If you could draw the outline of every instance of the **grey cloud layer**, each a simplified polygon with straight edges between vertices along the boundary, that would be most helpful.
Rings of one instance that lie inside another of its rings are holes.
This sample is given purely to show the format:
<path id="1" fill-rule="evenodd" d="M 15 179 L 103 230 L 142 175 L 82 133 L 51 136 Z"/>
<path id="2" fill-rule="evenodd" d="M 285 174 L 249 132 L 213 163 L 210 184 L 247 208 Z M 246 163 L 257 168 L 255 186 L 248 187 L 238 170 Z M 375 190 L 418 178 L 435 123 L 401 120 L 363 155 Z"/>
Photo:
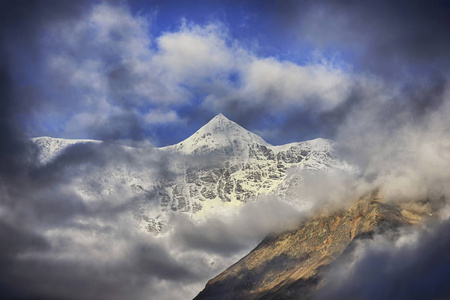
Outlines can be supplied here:
<path id="1" fill-rule="evenodd" d="M 128 150 L 114 144 L 98 145 L 81 144 L 69 148 L 53 161 L 42 167 L 37 167 L 14 182 L 6 182 L 2 173 L 0 236 L 5 242 L 0 249 L 2 267 L 0 272 L 1 296 L 10 299 L 124 299 L 146 299 L 150 296 L 160 299 L 175 299 L 196 293 L 201 287 L 201 283 L 212 274 L 207 253 L 197 252 L 194 247 L 180 248 L 180 242 L 169 237 L 156 238 L 139 230 L 133 217 L 133 212 L 137 205 L 135 197 L 117 186 L 114 194 L 100 196 L 105 188 L 100 180 L 89 187 L 99 198 L 91 202 L 80 196 L 72 187 L 80 177 L 103 175 L 107 177 L 110 171 L 121 166 L 125 168 L 147 168 L 158 176 L 172 177 L 166 158 L 153 153 L 151 148 L 144 149 L 137 162 L 136 155 L 130 155 Z M 180 288 L 180 283 L 186 287 Z"/>

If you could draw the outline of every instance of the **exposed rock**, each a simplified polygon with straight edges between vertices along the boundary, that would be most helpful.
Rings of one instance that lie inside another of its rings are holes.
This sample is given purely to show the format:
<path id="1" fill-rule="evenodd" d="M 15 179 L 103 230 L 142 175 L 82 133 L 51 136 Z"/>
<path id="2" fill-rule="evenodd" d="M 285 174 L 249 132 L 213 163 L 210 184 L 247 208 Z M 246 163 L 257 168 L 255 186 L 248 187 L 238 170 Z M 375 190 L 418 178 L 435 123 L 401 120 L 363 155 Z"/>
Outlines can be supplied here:
<path id="1" fill-rule="evenodd" d="M 375 191 L 364 196 L 346 210 L 341 210 L 330 215 L 324 213 L 320 213 L 302 225 L 298 229 L 273 236 L 268 236 L 251 252 L 235 264 L 208 282 L 205 289 L 194 299 L 198 300 L 211 299 L 217 300 L 236 299 L 308 299 L 321 283 L 323 270 L 342 255 L 354 240 L 371 234 L 381 226 L 385 228 L 393 228 L 404 225 L 414 224 L 427 214 L 427 209 L 423 207 L 417 208 L 404 204 L 382 203 L 379 193 Z"/>

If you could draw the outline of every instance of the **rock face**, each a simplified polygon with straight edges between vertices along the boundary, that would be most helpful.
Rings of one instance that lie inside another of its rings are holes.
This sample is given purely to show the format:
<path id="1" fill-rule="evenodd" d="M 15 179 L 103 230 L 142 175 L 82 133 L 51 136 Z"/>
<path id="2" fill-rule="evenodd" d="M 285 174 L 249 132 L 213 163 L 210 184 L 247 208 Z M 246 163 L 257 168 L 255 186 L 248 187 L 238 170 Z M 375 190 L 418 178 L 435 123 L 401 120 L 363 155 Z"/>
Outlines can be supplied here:
<path id="1" fill-rule="evenodd" d="M 275 195 L 279 198 L 294 202 L 300 198 L 294 192 L 302 183 L 302 172 L 310 172 L 336 170 L 353 171 L 352 167 L 336 157 L 334 142 L 324 139 L 318 139 L 278 146 L 271 145 L 258 136 L 246 130 L 236 123 L 219 114 L 190 137 L 180 143 L 162 148 L 142 149 L 138 147 L 116 147 L 112 149 L 98 141 L 86 140 L 68 140 L 45 137 L 32 139 L 40 149 L 41 164 L 49 164 L 71 145 L 87 143 L 99 147 L 100 151 L 109 151 L 105 156 L 106 163 L 100 167 L 89 166 L 83 170 L 71 173 L 81 175 L 72 179 L 77 193 L 91 203 L 99 199 L 105 199 L 120 192 L 122 199 L 132 198 L 136 207 L 134 214 L 143 229 L 158 233 L 163 229 L 168 215 L 175 212 L 187 214 L 196 219 L 213 211 L 235 207 L 245 203 L 255 201 L 260 195 Z M 123 162 L 117 161 L 113 154 L 120 150 L 130 158 Z M 155 172 L 155 161 L 163 171 Z M 131 165 L 128 161 L 136 162 Z"/>
<path id="2" fill-rule="evenodd" d="M 348 165 L 338 160 L 333 153 L 333 145 L 331 141 L 318 139 L 299 143 L 291 144 L 282 148 L 254 142 L 250 144 L 243 144 L 233 141 L 229 144 L 237 145 L 236 149 L 229 146 L 213 150 L 209 148 L 196 148 L 190 156 L 191 162 L 184 163 L 177 168 L 180 176 L 177 180 L 161 180 L 156 192 L 159 196 L 162 210 L 193 212 L 206 208 L 216 207 L 228 203 L 232 204 L 238 202 L 244 203 L 255 200 L 259 196 L 265 194 L 275 194 L 283 198 L 287 196 L 287 191 L 292 189 L 300 183 L 302 179 L 298 172 L 289 176 L 288 169 L 311 170 L 351 169 Z M 219 153 L 227 153 L 227 155 L 214 157 L 214 161 L 210 161 L 210 152 Z M 200 163 L 200 159 L 205 159 L 206 163 Z M 200 152 L 199 149 L 206 150 L 209 152 Z M 177 144 L 173 149 L 177 149 Z"/>
<path id="3" fill-rule="evenodd" d="M 389 228 L 416 223 L 427 213 L 425 209 L 398 204 L 391 204 L 383 203 L 379 193 L 375 191 L 360 198 L 356 203 L 346 210 L 342 210 L 329 215 L 320 213 L 295 230 L 266 238 L 250 253 L 235 264 L 208 282 L 205 289 L 194 299 L 198 300 L 213 299 L 217 300 L 236 299 L 308 299 L 323 283 L 323 270 L 347 251 L 352 242 L 372 233 L 381 226 Z"/>
<path id="4" fill-rule="evenodd" d="M 295 198 L 289 193 L 302 182 L 301 171 L 323 171 L 338 169 L 349 171 L 353 170 L 351 166 L 337 158 L 334 152 L 335 146 L 331 140 L 320 139 L 278 146 L 272 146 L 260 137 L 248 131 L 220 114 L 187 139 L 177 144 L 159 149 L 166 152 L 185 155 L 186 159 L 178 167 L 179 177 L 175 180 L 161 180 L 154 191 L 155 196 L 160 197 L 162 211 L 182 211 L 190 213 L 195 213 L 201 210 L 205 213 L 209 210 L 228 205 L 236 205 L 256 200 L 257 196 L 274 194 L 281 198 Z M 300 172 L 288 172 L 295 170 Z"/>

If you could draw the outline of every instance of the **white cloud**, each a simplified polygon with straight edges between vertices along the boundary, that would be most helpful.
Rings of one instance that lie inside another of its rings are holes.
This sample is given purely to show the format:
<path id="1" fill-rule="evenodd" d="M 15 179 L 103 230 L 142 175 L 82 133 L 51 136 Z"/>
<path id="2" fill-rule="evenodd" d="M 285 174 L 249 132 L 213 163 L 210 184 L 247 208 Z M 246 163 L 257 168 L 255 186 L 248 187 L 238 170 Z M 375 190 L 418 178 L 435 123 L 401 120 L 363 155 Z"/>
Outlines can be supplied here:
<path id="1" fill-rule="evenodd" d="M 242 70 L 244 86 L 241 92 L 244 98 L 256 99 L 268 101 L 274 107 L 280 106 L 283 108 L 293 105 L 303 105 L 308 107 L 315 108 L 320 111 L 333 109 L 339 104 L 346 100 L 349 95 L 352 82 L 351 77 L 339 69 L 329 65 L 323 64 L 317 64 L 304 66 L 300 66 L 288 61 L 279 61 L 273 58 L 261 59 L 255 58 Z"/>
<path id="2" fill-rule="evenodd" d="M 152 37 L 149 32 L 149 19 L 141 16 L 134 16 L 127 7 L 104 3 L 93 7 L 82 19 L 74 23 L 63 23 L 57 28 L 49 28 L 43 45 L 53 51 L 46 51 L 46 60 L 52 78 L 48 80 L 55 82 L 55 94 L 65 98 L 53 100 L 67 121 L 66 134 L 82 136 L 87 126 L 75 127 L 71 125 L 80 121 L 80 116 L 92 115 L 101 120 L 132 112 L 142 124 L 155 125 L 164 121 L 175 122 L 177 108 L 181 105 L 189 105 L 191 100 L 195 99 L 195 103 L 210 111 L 219 112 L 236 101 L 250 108 L 257 108 L 263 105 L 266 109 L 278 111 L 288 110 L 292 107 L 305 107 L 317 111 L 326 111 L 334 108 L 348 97 L 353 77 L 332 64 L 320 63 L 300 65 L 287 61 L 280 61 L 273 57 L 259 57 L 231 37 L 223 24 L 212 24 L 201 26 L 184 22 L 178 30 Z M 91 122 L 89 126 L 96 125 L 99 131 L 106 122 Z M 38 118 L 46 119 L 45 112 Z M 156 116 L 156 112 L 161 112 L 162 116 Z M 97 129 L 90 127 L 90 133 Z"/>
<path id="3" fill-rule="evenodd" d="M 175 111 L 171 110 L 167 111 L 153 110 L 144 116 L 144 119 L 147 124 L 169 123 L 177 122 L 180 121 L 180 120 Z"/>
<path id="4" fill-rule="evenodd" d="M 135 59 L 136 58 L 147 59 L 151 54 L 150 48 L 151 44 L 151 40 L 147 30 L 149 26 L 147 19 L 143 17 L 134 16 L 124 7 L 109 5 L 104 3 L 94 7 L 91 13 L 88 17 L 86 26 L 95 31 L 95 35 L 99 44 L 103 44 L 108 47 L 120 48 L 122 50 L 121 55 L 125 58 Z"/>
<path id="5" fill-rule="evenodd" d="M 236 62 L 233 49 L 227 43 L 228 37 L 225 32 L 224 28 L 218 25 L 208 25 L 204 27 L 184 24 L 179 31 L 164 34 L 158 38 L 158 53 L 155 59 L 162 67 L 180 82 L 186 82 L 196 84 L 200 84 L 194 81 L 209 78 L 226 77 L 228 72 L 232 70 Z"/>

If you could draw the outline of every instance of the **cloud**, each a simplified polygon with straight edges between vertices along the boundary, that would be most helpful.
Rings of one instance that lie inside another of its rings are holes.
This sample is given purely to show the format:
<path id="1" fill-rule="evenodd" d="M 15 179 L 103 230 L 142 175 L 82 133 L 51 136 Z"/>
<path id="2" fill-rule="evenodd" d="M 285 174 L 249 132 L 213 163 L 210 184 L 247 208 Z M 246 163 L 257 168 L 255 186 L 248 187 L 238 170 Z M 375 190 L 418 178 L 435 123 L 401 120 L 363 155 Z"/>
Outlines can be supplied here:
<path id="1" fill-rule="evenodd" d="M 373 3 L 363 4 L 357 1 L 338 2 L 337 1 L 305 1 L 297 2 L 287 1 L 282 5 L 277 6 L 274 13 L 280 18 L 281 30 L 292 31 L 299 38 L 310 42 L 322 49 L 339 47 L 340 51 L 349 53 L 355 61 L 355 67 L 381 75 L 397 81 L 399 76 L 411 80 L 419 73 L 423 73 L 418 69 L 438 71 L 449 67 L 448 52 L 450 45 L 446 38 L 444 28 L 448 27 L 449 23 L 446 13 L 450 7 L 447 1 L 438 1 L 429 2 L 419 1 L 412 3 L 408 1 L 378 1 Z M 414 70 L 415 75 L 406 73 Z"/>
<path id="2" fill-rule="evenodd" d="M 421 100 L 431 105 L 419 115 L 415 105 L 411 105 L 409 95 L 401 92 L 387 90 L 383 91 L 377 90 L 375 94 L 371 92 L 364 96 L 358 104 L 354 105 L 338 129 L 336 137 L 348 159 L 362 170 L 364 178 L 375 186 L 384 186 L 390 198 L 425 198 L 429 197 L 440 198 L 439 193 L 447 195 L 448 191 L 444 184 L 450 174 L 446 171 L 448 166 L 448 143 L 447 139 L 448 131 L 448 122 L 445 116 L 448 112 L 448 85 L 437 93 L 428 93 L 420 96 Z M 433 103 L 439 103 L 436 107 Z M 370 96 L 372 101 L 367 100 Z"/>
<path id="3" fill-rule="evenodd" d="M 199 283 L 212 274 L 203 253 L 193 254 L 181 251 L 166 238 L 158 238 L 140 229 L 133 213 L 144 203 L 149 210 L 153 204 L 159 210 L 159 203 L 152 203 L 153 199 L 139 199 L 139 194 L 133 193 L 127 184 L 118 182 L 114 177 L 124 175 L 123 180 L 142 180 L 141 176 L 152 182 L 152 176 L 171 176 L 170 163 L 151 147 L 135 149 L 114 144 L 85 143 L 66 148 L 60 155 L 46 165 L 34 169 L 20 178 L 20 182 L 9 183 L 2 178 L 0 235 L 9 241 L 0 248 L 2 269 L 0 273 L 1 295 L 8 298 L 15 297 L 21 299 L 124 299 L 147 299 L 150 293 L 161 299 L 176 299 L 181 290 L 193 296 L 200 288 Z M 181 283 L 187 287 L 181 289 L 175 288 Z M 134 173 L 129 174 L 130 167 Z"/>
<path id="4" fill-rule="evenodd" d="M 249 248 L 254 246 L 264 238 L 267 234 L 281 232 L 296 227 L 304 219 L 307 214 L 307 209 L 295 205 L 278 199 L 274 196 L 268 196 L 253 203 L 248 203 L 239 209 L 233 208 L 216 212 L 212 211 L 206 217 L 202 218 L 197 222 L 182 216 L 174 217 L 171 223 L 174 227 L 172 237 L 179 245 L 183 249 L 195 249 L 226 258 L 232 257 L 239 253 L 244 256 Z"/>
<path id="5" fill-rule="evenodd" d="M 348 97 L 351 86 L 351 81 L 350 76 L 339 69 L 331 65 L 321 64 L 313 64 L 305 66 L 300 66 L 287 61 L 280 62 L 273 58 L 266 59 L 254 59 L 246 69 L 249 71 L 242 70 L 244 83 L 242 99 L 249 98 L 256 102 L 261 99 L 270 103 L 272 108 L 282 110 L 286 107 L 297 106 L 308 107 L 312 110 L 322 111 L 326 111 L 334 108 Z"/>
<path id="6" fill-rule="evenodd" d="M 155 58 L 171 76 L 176 77 L 176 82 L 195 85 L 202 85 L 202 81 L 206 79 L 212 81 L 217 80 L 226 80 L 229 72 L 233 70 L 237 61 L 239 53 L 239 49 L 233 49 L 232 41 L 228 35 L 224 26 L 217 24 L 212 24 L 201 27 L 197 25 L 184 23 L 178 31 L 163 34 L 157 39 L 158 53 Z"/>
<path id="7" fill-rule="evenodd" d="M 192 120 L 222 111 L 242 125 L 262 124 L 280 129 L 269 131 L 295 138 L 299 132 L 328 132 L 339 141 L 343 155 L 360 167 L 361 176 L 356 179 L 332 174 L 323 178 L 311 176 L 304 179 L 311 189 L 305 191 L 305 196 L 329 203 L 329 195 L 348 195 L 347 187 L 368 189 L 383 186 L 388 200 L 407 199 L 428 199 L 435 203 L 448 198 L 449 161 L 448 124 L 449 107 L 447 37 L 444 1 L 428 8 L 421 3 L 402 5 L 383 2 L 366 7 L 328 2 L 305 2 L 303 19 L 294 8 L 289 15 L 301 23 L 288 23 L 316 45 L 330 45 L 354 53 L 354 70 L 331 60 L 313 61 L 300 64 L 246 48 L 224 24 L 213 23 L 202 25 L 186 22 L 178 28 L 151 36 L 151 17 L 133 14 L 125 2 L 88 3 L 81 1 L 19 2 L 1 3 L 0 114 L 0 233 L 8 242 L 1 247 L 0 286 L 8 298 L 109 299 L 147 299 L 150 294 L 159 299 L 179 299 L 197 293 L 207 280 L 234 262 L 268 231 L 284 229 L 278 225 L 293 226 L 302 216 L 288 206 L 272 200 L 250 205 L 235 216 L 215 216 L 198 225 L 182 217 L 173 217 L 174 230 L 165 237 L 154 237 L 139 231 L 132 213 L 144 202 L 151 208 L 159 206 L 150 199 L 138 199 L 121 186 L 111 186 L 112 170 L 126 171 L 128 165 L 154 176 L 170 178 L 177 175 L 171 167 L 172 157 L 158 156 L 149 145 L 137 161 L 122 148 L 112 143 L 97 148 L 84 145 L 69 148 L 57 159 L 46 167 L 38 167 L 36 150 L 25 137 L 50 133 L 63 136 L 100 138 L 109 141 L 127 139 L 142 140 L 153 136 L 159 127 L 169 124 L 191 124 Z M 424 288 L 422 296 L 448 295 L 445 287 L 438 284 L 434 292 L 429 289 L 434 274 L 448 274 L 433 258 L 439 255 L 446 261 L 444 251 L 448 248 L 445 222 L 406 245 L 392 245 L 385 240 L 380 249 L 370 244 L 348 275 L 372 292 L 380 283 L 387 295 L 395 290 L 394 282 L 383 282 L 387 268 L 405 289 L 412 283 Z M 346 291 L 347 281 L 333 288 L 335 292 L 358 296 L 368 295 L 356 287 Z M 432 266 L 428 276 L 420 283 L 407 276 L 427 267 Z M 81 191 L 74 189 L 81 178 L 89 178 Z M 374 268 L 375 277 L 364 277 L 367 265 Z M 404 7 L 411 13 L 402 13 Z"/>
<path id="8" fill-rule="evenodd" d="M 148 30 L 148 21 L 146 17 L 132 16 L 126 5 L 112 5 L 105 3 L 91 7 L 85 15 L 74 23 L 60 24 L 60 26 L 44 29 L 48 36 L 43 42 L 45 48 L 52 48 L 56 50 L 46 52 L 46 60 L 49 66 L 49 76 L 61 84 L 65 99 L 53 99 L 54 105 L 62 108 L 69 118 L 65 132 L 73 136 L 88 135 L 96 138 L 117 139 L 126 138 L 143 139 L 145 129 L 142 112 L 149 111 L 156 105 L 164 105 L 185 100 L 187 92 L 180 88 L 153 60 L 152 42 Z M 67 106 L 67 95 L 70 91 L 74 93 L 73 105 Z M 68 107 L 76 113 L 67 112 Z"/>
<path id="9" fill-rule="evenodd" d="M 39 31 L 38 38 L 33 39 L 31 52 L 39 53 L 39 62 L 28 75 L 37 83 L 33 94 L 34 102 L 23 125 L 30 135 L 55 135 L 79 138 L 112 139 L 130 139 L 141 140 L 157 133 L 161 122 L 148 122 L 148 116 L 156 113 L 167 116 L 164 124 L 175 124 L 183 118 L 188 121 L 196 118 L 195 114 L 181 115 L 177 112 L 201 110 L 213 115 L 223 111 L 244 125 L 255 110 L 272 117 L 275 113 L 288 114 L 294 109 L 311 111 L 317 113 L 331 110 L 346 100 L 351 91 L 354 79 L 352 75 L 335 64 L 325 60 L 302 65 L 272 57 L 260 57 L 238 40 L 234 39 L 226 25 L 213 21 L 201 26 L 185 20 L 179 28 L 154 35 L 150 34 L 154 15 L 133 14 L 125 3 L 104 2 L 85 6 L 83 12 L 71 19 L 39 23 L 35 30 Z M 14 60 L 19 60 L 18 55 L 13 53 Z"/>
<path id="10" fill-rule="evenodd" d="M 172 110 L 165 112 L 157 111 L 153 110 L 144 116 L 145 122 L 148 124 L 163 123 L 167 123 L 180 121 L 178 116 L 176 112 Z"/>
<path id="11" fill-rule="evenodd" d="M 375 237 L 374 240 L 360 242 L 354 252 L 352 262 L 335 267 L 328 275 L 326 284 L 313 299 L 431 299 L 444 299 L 450 297 L 450 290 L 446 281 L 450 273 L 450 265 L 448 228 L 449 222 L 445 221 L 440 224 L 429 225 L 425 230 L 415 229 L 416 231 L 409 230 L 403 233 L 400 238 L 395 241 L 387 239 L 382 236 Z"/>

